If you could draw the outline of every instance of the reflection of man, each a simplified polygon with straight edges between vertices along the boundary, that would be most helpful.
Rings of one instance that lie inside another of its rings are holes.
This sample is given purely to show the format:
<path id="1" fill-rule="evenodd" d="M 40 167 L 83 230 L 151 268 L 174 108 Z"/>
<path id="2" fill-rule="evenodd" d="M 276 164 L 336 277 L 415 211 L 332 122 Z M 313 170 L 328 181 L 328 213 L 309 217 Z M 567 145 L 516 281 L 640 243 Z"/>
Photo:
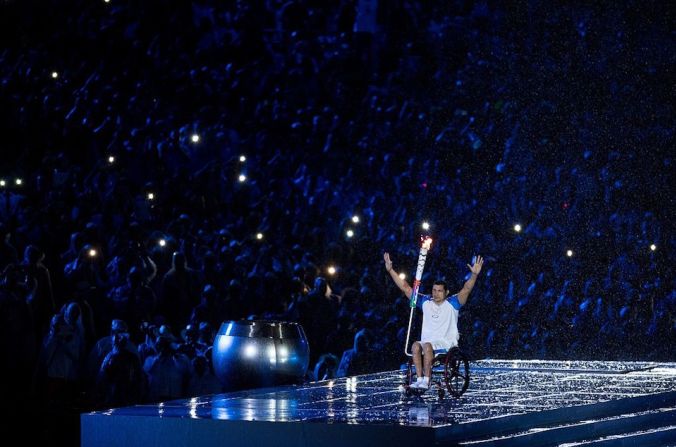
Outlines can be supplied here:
<path id="1" fill-rule="evenodd" d="M 482 256 L 477 256 L 472 266 L 467 265 L 471 272 L 470 277 L 459 292 L 449 297 L 449 291 L 445 283 L 438 280 L 434 282 L 431 296 L 420 294 L 417 301 L 417 307 L 423 311 L 423 320 L 420 340 L 413 343 L 412 347 L 413 361 L 415 366 L 417 379 L 410 387 L 425 389 L 429 388 L 433 360 L 435 350 L 447 350 L 458 345 L 459 335 L 457 328 L 457 322 L 460 308 L 466 303 L 470 293 L 483 266 L 483 260 Z M 407 282 L 400 278 L 398 273 L 392 268 L 392 263 L 389 253 L 385 252 L 384 257 L 386 269 L 397 286 L 410 299 L 413 289 Z"/>

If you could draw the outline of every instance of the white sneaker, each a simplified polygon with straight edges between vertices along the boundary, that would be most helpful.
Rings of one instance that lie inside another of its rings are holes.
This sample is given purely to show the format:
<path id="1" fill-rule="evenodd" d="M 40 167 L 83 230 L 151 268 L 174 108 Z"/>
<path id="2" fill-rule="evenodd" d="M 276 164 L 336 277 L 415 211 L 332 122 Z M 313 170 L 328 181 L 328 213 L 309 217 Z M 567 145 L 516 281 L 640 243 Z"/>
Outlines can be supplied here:
<path id="1" fill-rule="evenodd" d="M 429 388 L 429 379 L 426 377 L 418 377 L 416 381 L 410 386 L 411 388 L 420 389 L 425 389 L 425 390 Z"/>
<path id="2" fill-rule="evenodd" d="M 413 382 L 410 386 L 410 388 L 414 388 L 416 389 L 420 387 L 422 385 L 423 381 L 423 377 L 418 377 L 415 382 Z"/>

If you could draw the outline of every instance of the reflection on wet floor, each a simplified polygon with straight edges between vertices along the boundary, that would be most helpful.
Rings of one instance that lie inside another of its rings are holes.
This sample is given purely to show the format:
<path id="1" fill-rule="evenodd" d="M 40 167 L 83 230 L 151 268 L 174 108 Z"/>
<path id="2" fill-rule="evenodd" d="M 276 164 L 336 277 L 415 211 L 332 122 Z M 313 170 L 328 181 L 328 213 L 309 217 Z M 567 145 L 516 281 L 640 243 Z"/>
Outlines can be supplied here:
<path id="1" fill-rule="evenodd" d="M 484 360 L 470 363 L 471 380 L 468 391 L 459 399 L 448 396 L 441 400 L 432 390 L 422 397 L 406 398 L 399 389 L 404 379 L 404 371 L 392 371 L 312 383 L 306 385 L 252 390 L 205 396 L 156 404 L 121 408 L 98 413 L 114 415 L 156 415 L 160 417 L 181 417 L 256 421 L 300 421 L 326 423 L 371 424 L 391 424 L 436 427 L 506 416 L 593 403 L 676 390 L 676 363 L 616 362 L 573 362 L 506 360 Z"/>

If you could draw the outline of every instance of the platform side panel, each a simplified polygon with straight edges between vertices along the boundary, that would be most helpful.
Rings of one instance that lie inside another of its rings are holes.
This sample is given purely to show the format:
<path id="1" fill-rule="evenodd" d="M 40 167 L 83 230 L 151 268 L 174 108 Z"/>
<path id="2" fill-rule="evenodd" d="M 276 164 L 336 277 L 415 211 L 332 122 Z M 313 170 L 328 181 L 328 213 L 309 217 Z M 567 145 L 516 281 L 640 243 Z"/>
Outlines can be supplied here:
<path id="1" fill-rule="evenodd" d="M 407 445 L 423 442 L 431 445 L 435 438 L 434 429 L 422 427 L 396 426 L 376 424 L 370 425 L 332 424 L 301 422 L 230 421 L 186 418 L 165 418 L 134 416 L 112 416 L 97 414 L 82 414 L 81 419 L 81 447 L 224 447 L 260 447 L 268 444 L 277 447 L 307 447 L 320 445 L 326 447 L 352 446 L 357 447 L 371 447 L 375 445 L 399 445 L 403 442 Z"/>

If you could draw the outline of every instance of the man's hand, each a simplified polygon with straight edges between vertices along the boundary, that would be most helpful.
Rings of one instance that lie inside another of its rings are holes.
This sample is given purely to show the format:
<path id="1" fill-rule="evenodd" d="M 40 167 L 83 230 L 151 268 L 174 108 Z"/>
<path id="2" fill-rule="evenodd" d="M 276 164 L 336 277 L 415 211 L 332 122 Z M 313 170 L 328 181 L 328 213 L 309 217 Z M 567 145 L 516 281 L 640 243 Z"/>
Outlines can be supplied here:
<path id="1" fill-rule="evenodd" d="M 463 287 L 459 293 L 458 291 L 458 300 L 461 305 L 465 305 L 472 290 L 475 284 L 477 277 L 481 270 L 483 265 L 484 259 L 480 256 L 476 256 L 472 265 L 467 264 L 467 265 L 471 272 L 471 276 L 465 283 Z"/>
<path id="2" fill-rule="evenodd" d="M 468 263 L 467 265 L 470 270 L 472 274 L 477 275 L 479 274 L 482 268 L 484 260 L 481 256 L 476 256 L 476 259 L 473 265 L 470 266 Z"/>
<path id="3" fill-rule="evenodd" d="M 388 252 L 385 252 L 384 255 L 384 259 L 386 271 L 390 272 L 392 269 L 392 262 L 390 258 L 390 256 Z"/>
<path id="4" fill-rule="evenodd" d="M 394 282 L 401 291 L 404 292 L 405 296 L 410 299 L 412 293 L 412 289 L 410 285 L 399 276 L 396 271 L 393 270 L 392 263 L 389 253 L 385 251 L 384 256 L 385 267 Z"/>

